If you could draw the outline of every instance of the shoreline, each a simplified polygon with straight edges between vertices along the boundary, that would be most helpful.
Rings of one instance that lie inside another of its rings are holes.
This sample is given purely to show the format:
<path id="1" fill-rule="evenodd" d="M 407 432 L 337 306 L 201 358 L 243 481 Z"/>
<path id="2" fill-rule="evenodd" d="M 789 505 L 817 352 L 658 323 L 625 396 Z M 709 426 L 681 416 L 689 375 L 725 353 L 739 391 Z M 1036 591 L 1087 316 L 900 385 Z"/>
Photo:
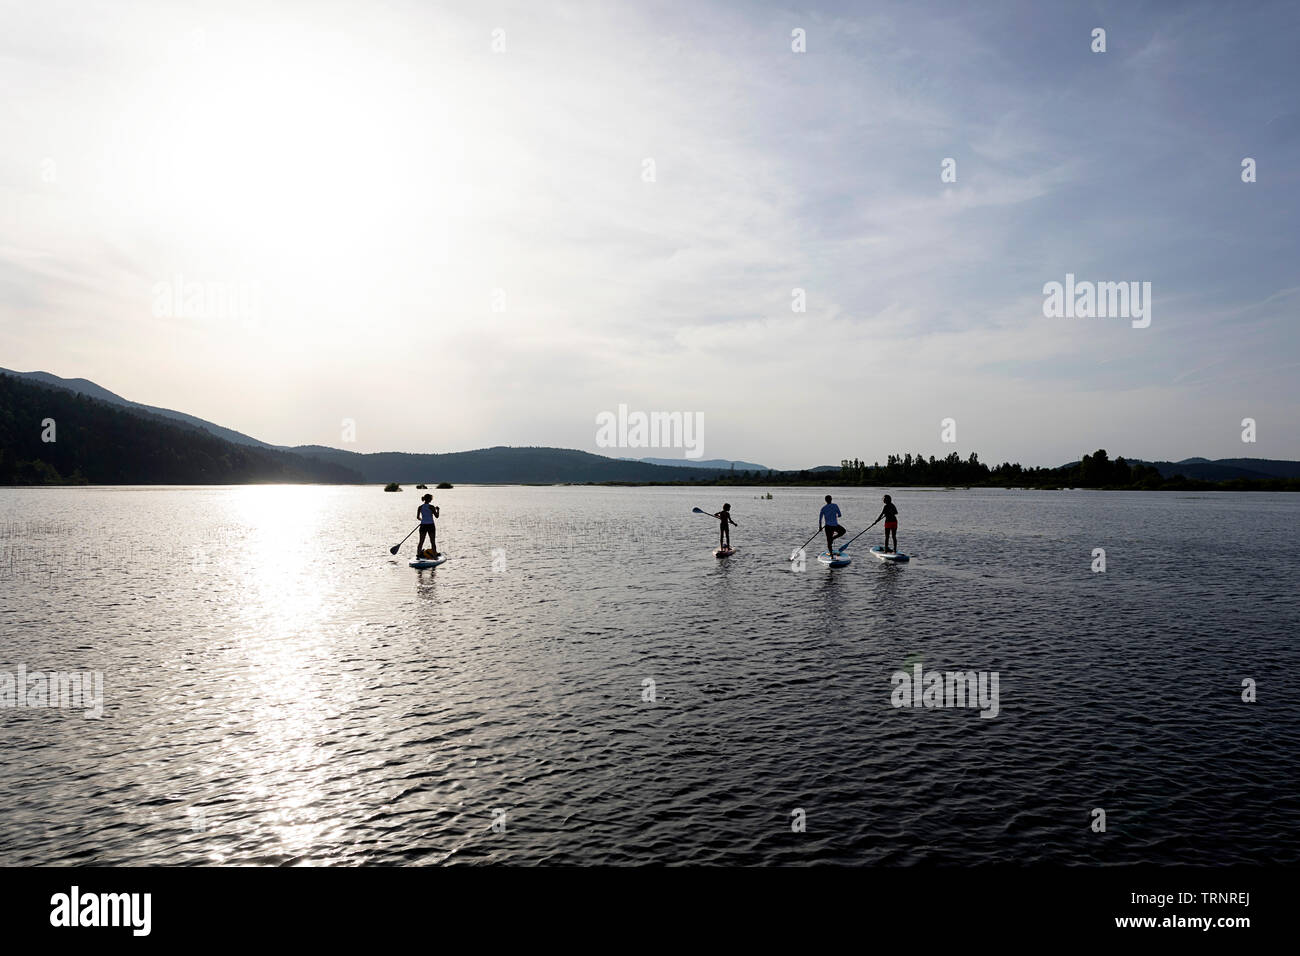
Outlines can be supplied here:
<path id="1" fill-rule="evenodd" d="M 1231 479 L 1220 483 L 1195 480 L 1167 480 L 1157 486 L 1108 486 L 1002 484 L 936 485 L 908 483 L 857 483 L 838 481 L 810 482 L 686 480 L 682 481 L 584 481 L 531 482 L 523 481 L 491 482 L 455 481 L 456 487 L 656 487 L 796 489 L 821 489 L 826 488 L 899 489 L 936 492 L 982 490 L 1061 492 L 1076 491 L 1171 492 L 1188 491 L 1233 492 L 1300 492 L 1300 479 L 1271 479 L 1261 480 Z M 142 483 L 93 483 L 49 482 L 37 484 L 2 484 L 0 489 L 68 488 L 73 489 L 118 488 L 170 488 L 295 487 L 374 488 L 383 494 L 401 494 L 407 489 L 388 491 L 372 482 L 317 482 L 261 481 L 215 483 L 171 482 L 159 481 Z"/>

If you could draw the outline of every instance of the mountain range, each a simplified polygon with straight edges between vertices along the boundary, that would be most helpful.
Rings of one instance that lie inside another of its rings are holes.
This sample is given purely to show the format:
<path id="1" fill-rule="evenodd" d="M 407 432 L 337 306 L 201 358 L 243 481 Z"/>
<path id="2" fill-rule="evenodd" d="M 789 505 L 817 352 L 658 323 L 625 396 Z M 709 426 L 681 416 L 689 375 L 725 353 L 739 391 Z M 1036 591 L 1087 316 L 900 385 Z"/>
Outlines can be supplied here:
<path id="1" fill-rule="evenodd" d="M 673 482 L 688 477 L 707 481 L 731 470 L 730 462 L 719 468 L 704 462 L 692 467 L 610 458 L 577 450 L 540 447 L 498 447 L 442 454 L 391 452 L 361 453 L 322 446 L 277 446 L 185 413 L 131 401 L 84 378 L 65 379 L 46 372 L 22 373 L 0 368 L 0 484 L 38 484 L 65 481 L 113 484 L 278 482 L 379 483 L 451 482 L 456 483 Z M 58 440 L 42 442 L 40 422 L 54 420 Z"/>
<path id="2" fill-rule="evenodd" d="M 1258 480 L 1270 478 L 1300 478 L 1300 462 L 1293 461 L 1249 458 L 1239 458 L 1212 460 L 1201 458 L 1191 458 L 1176 462 L 1160 461 L 1146 462 L 1157 468 L 1165 478 L 1178 473 L 1189 479 L 1216 481 L 1236 479 Z"/>
<path id="3" fill-rule="evenodd" d="M 619 460 L 686 468 L 703 468 L 713 470 L 772 471 L 768 466 L 740 460 L 716 459 L 699 460 L 663 458 L 650 458 L 624 458 Z"/>
<path id="4" fill-rule="evenodd" d="M 273 448 L 236 443 L 193 424 L 156 413 L 144 406 L 129 407 L 74 391 L 0 374 L 0 484 L 229 484 L 259 482 L 289 482 L 352 483 L 363 479 L 357 470 Z"/>
<path id="5" fill-rule="evenodd" d="M 238 444 L 264 448 L 273 448 L 274 446 L 238 432 L 178 411 L 146 405 L 128 400 L 93 382 L 82 378 L 67 379 L 42 371 L 24 373 L 0 368 L 0 375 L 8 375 L 30 382 L 67 390 L 108 403 L 180 422 L 204 430 L 217 437 Z"/>
<path id="6" fill-rule="evenodd" d="M 1300 462 L 1285 460 L 1242 458 L 1212 460 L 1201 457 L 1195 457 L 1176 461 L 1149 461 L 1133 458 L 1127 459 L 1130 465 L 1148 465 L 1157 469 L 1164 478 L 1180 474 L 1190 480 L 1215 481 L 1224 481 L 1236 479 L 1254 480 L 1300 478 Z M 1075 467 L 1080 462 L 1071 462 L 1061 467 Z"/>
<path id="7" fill-rule="evenodd" d="M 106 484 L 288 482 L 359 483 L 551 483 L 620 482 L 634 483 L 726 480 L 770 471 L 764 466 L 745 461 L 611 458 L 577 450 L 542 447 L 496 447 L 449 453 L 360 453 L 318 445 L 276 446 L 186 413 L 131 401 L 84 378 L 62 378 L 47 372 L 18 372 L 0 368 L 0 484 L 36 484 L 66 482 Z M 1176 476 L 1207 482 L 1300 478 L 1300 462 L 1249 458 L 1220 459 L 1191 458 L 1176 462 L 1128 460 L 1133 465 L 1150 465 L 1166 478 Z M 799 474 L 829 478 L 839 467 L 826 465 L 798 472 L 778 472 L 786 478 Z M 57 441 L 41 440 L 46 419 L 55 422 Z"/>

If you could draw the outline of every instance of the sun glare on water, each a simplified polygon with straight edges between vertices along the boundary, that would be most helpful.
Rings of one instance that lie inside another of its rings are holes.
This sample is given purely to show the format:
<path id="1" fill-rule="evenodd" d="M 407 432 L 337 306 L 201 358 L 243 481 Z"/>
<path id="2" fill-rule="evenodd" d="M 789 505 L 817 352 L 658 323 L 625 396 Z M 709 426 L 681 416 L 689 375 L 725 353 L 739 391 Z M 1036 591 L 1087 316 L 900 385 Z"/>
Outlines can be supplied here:
<path id="1" fill-rule="evenodd" d="M 323 516 L 329 511 L 326 502 L 333 490 L 326 488 L 290 486 L 246 486 L 236 490 L 230 516 L 235 523 L 248 529 L 248 539 L 233 557 L 239 564 L 237 571 L 244 594 L 243 607 L 251 616 L 245 623 L 267 639 L 304 640 L 332 618 L 332 588 L 323 585 L 313 564 L 302 557 L 320 547 L 328 532 Z"/>
<path id="2" fill-rule="evenodd" d="M 236 644 L 242 696 L 252 707 L 251 725 L 257 728 L 256 738 L 229 738 L 229 758 L 257 768 L 248 798 L 269 808 L 259 819 L 259 826 L 275 834 L 273 852 L 293 857 L 311 853 L 325 832 L 312 809 L 328 771 L 317 744 L 328 719 L 349 703 L 344 687 L 322 685 L 318 672 L 338 641 L 337 616 L 346 610 L 339 605 L 337 590 L 322 581 L 315 565 L 301 556 L 319 546 L 329 531 L 326 521 L 333 489 L 295 486 L 249 486 L 235 490 L 226 517 L 249 532 L 244 547 L 230 557 L 243 595 Z"/>

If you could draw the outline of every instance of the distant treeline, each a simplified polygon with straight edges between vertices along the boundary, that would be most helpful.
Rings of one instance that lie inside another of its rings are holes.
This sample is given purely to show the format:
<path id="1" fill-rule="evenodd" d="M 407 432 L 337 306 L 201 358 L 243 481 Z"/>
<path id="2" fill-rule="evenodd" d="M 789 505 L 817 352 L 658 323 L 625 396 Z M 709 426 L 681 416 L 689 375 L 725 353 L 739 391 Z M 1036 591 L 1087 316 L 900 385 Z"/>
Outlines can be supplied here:
<path id="1" fill-rule="evenodd" d="M 1300 490 L 1300 463 L 1254 459 L 1149 464 L 1109 458 L 1104 449 L 1058 468 L 1028 468 L 1006 462 L 990 468 L 973 454 L 964 459 L 954 452 L 942 459 L 906 454 L 869 465 L 858 459 L 844 459 L 839 466 L 796 471 L 693 469 L 605 457 L 569 449 L 497 447 L 445 454 L 357 453 L 311 445 L 287 449 L 236 443 L 214 434 L 197 418 L 139 405 L 123 406 L 68 390 L 0 373 L 0 485 L 79 484 L 180 484 L 413 482 L 433 477 L 455 483 L 730 485 L 990 486 L 994 487 L 1225 490 Z M 1202 477 L 1183 476 L 1170 470 L 1184 466 Z"/>
<path id="2" fill-rule="evenodd" d="M 974 452 L 964 459 L 954 452 L 942 459 L 919 455 L 890 455 L 884 465 L 877 462 L 869 465 L 858 459 L 842 459 L 840 468 L 793 471 L 739 472 L 723 474 L 715 478 L 697 478 L 672 484 L 740 485 L 744 486 L 795 485 L 952 487 L 1087 488 L 1118 490 L 1252 490 L 1300 491 L 1300 478 L 1233 479 L 1220 481 L 1190 479 L 1180 474 L 1165 476 L 1154 466 L 1126 461 L 1122 456 L 1112 460 L 1103 448 L 1077 462 L 1055 468 L 1025 467 L 1017 463 L 1004 462 L 992 467 L 980 461 Z"/>
<path id="3" fill-rule="evenodd" d="M 358 472 L 342 466 L 286 452 L 231 443 L 202 429 L 138 411 L 131 411 L 60 388 L 49 388 L 0 374 L 0 485 L 65 484 L 225 484 L 267 482 L 353 483 L 362 480 Z M 54 441 L 42 440 L 51 429 Z"/>
<path id="4" fill-rule="evenodd" d="M 1159 487 L 1165 480 L 1154 466 L 1129 463 L 1122 457 L 1111 460 L 1103 448 L 1091 455 L 1084 455 L 1079 463 L 1056 468 L 1024 467 L 1017 463 L 1004 462 L 992 467 L 980 461 L 976 452 L 964 459 L 954 452 L 942 459 L 917 455 L 889 456 L 885 464 L 868 465 L 858 459 L 841 461 L 840 477 L 848 484 L 878 485 L 887 484 L 914 485 L 964 486 L 1130 488 Z"/>

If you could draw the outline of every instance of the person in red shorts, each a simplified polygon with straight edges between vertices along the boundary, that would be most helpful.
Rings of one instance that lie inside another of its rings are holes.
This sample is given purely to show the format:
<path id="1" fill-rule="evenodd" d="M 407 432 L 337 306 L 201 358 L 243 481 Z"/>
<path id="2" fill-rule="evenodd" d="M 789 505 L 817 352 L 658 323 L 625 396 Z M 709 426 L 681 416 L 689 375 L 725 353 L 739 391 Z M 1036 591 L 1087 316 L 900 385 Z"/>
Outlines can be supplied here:
<path id="1" fill-rule="evenodd" d="M 881 513 L 876 520 L 885 519 L 884 530 L 885 535 L 884 548 L 885 552 L 897 553 L 897 545 L 898 509 L 892 502 L 891 495 L 885 494 L 883 498 L 884 506 Z M 892 533 L 893 539 L 893 548 L 890 547 L 890 537 Z"/>

